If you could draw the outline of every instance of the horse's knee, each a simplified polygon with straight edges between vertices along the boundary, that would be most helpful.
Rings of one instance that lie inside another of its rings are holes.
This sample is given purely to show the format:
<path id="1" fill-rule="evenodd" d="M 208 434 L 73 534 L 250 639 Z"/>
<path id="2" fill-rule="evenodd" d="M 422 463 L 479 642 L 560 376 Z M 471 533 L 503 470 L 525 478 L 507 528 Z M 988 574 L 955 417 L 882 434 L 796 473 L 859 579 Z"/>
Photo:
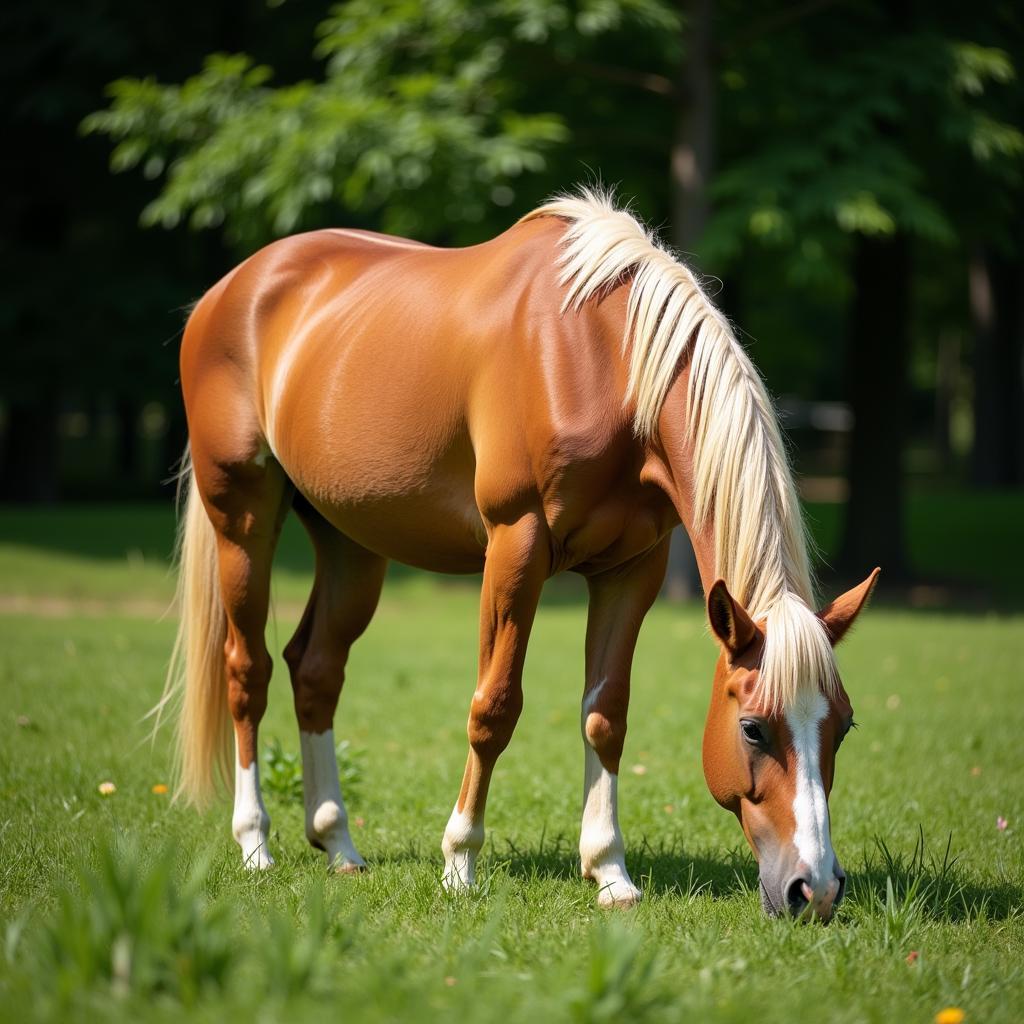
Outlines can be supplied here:
<path id="1" fill-rule="evenodd" d="M 521 689 L 511 684 L 503 687 L 492 686 L 477 690 L 472 701 L 468 725 L 469 746 L 483 759 L 493 761 L 505 750 L 509 743 L 522 710 L 523 703 Z"/>
<path id="2" fill-rule="evenodd" d="M 346 656 L 322 657 L 307 649 L 301 659 L 290 663 L 295 712 L 301 731 L 321 733 L 332 727 L 334 715 L 345 676 Z"/>
<path id="3" fill-rule="evenodd" d="M 593 709 L 585 712 L 583 731 L 585 740 L 595 752 L 605 768 L 614 774 L 618 774 L 626 733 L 626 717 L 624 712 L 619 712 L 608 709 Z"/>
<path id="4" fill-rule="evenodd" d="M 282 652 L 282 656 L 292 675 L 293 680 L 305 656 L 309 642 L 309 631 L 303 623 L 285 646 Z"/>

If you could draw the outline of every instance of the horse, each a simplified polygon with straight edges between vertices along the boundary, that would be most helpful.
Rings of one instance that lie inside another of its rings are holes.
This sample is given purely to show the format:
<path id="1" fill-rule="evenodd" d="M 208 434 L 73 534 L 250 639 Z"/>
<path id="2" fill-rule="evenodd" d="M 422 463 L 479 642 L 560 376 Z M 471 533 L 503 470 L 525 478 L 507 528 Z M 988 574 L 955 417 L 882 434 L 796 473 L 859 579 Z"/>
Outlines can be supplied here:
<path id="1" fill-rule="evenodd" d="M 608 194 L 585 189 L 548 201 L 489 242 L 451 250 L 361 230 L 321 229 L 276 241 L 239 264 L 202 297 L 187 320 L 180 351 L 180 378 L 188 422 L 179 541 L 180 627 L 161 708 L 178 701 L 178 793 L 201 807 L 234 779 L 232 830 L 247 869 L 270 868 L 269 818 L 261 795 L 257 751 L 272 665 L 264 639 L 272 558 L 284 518 L 293 508 L 315 548 L 315 580 L 301 622 L 282 653 L 290 673 L 302 755 L 306 836 L 334 872 L 353 873 L 366 867 L 352 840 L 336 767 L 333 722 L 350 648 L 373 618 L 389 559 L 441 573 L 482 573 L 478 673 L 467 722 L 469 751 L 461 788 L 443 835 L 443 886 L 456 892 L 473 885 L 491 776 L 521 714 L 524 657 L 543 584 L 567 569 L 586 579 L 588 603 L 581 719 L 585 771 L 579 865 L 602 906 L 630 907 L 642 897 L 626 869 L 616 787 L 626 733 L 632 659 L 642 621 L 664 582 L 671 531 L 681 522 L 692 540 L 718 653 L 703 743 L 703 768 L 712 797 L 736 815 L 758 863 L 764 911 L 828 919 L 844 894 L 845 876 L 832 847 L 828 804 L 837 749 L 853 720 L 832 650 L 865 605 L 879 571 L 817 613 L 803 521 L 778 422 L 761 377 L 694 274 Z"/>

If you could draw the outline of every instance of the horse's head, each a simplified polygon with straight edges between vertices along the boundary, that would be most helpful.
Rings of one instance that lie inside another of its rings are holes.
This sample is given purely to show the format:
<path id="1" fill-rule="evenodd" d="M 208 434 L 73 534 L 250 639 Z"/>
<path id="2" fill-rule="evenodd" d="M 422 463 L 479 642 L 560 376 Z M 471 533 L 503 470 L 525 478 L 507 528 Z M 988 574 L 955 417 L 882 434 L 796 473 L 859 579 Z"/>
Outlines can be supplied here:
<path id="1" fill-rule="evenodd" d="M 845 892 L 845 875 L 832 848 L 828 801 L 833 782 L 836 754 L 853 721 L 852 707 L 841 682 L 826 688 L 818 680 L 808 681 L 785 707 L 766 706 L 758 677 L 766 639 L 765 622 L 754 622 L 720 579 L 708 593 L 708 619 L 721 647 L 703 741 L 703 764 L 708 787 L 719 804 L 735 813 L 759 863 L 761 901 L 767 914 L 815 915 L 827 922 Z M 833 647 L 844 636 L 868 598 L 878 575 L 877 569 L 860 585 L 840 597 L 819 614 Z"/>

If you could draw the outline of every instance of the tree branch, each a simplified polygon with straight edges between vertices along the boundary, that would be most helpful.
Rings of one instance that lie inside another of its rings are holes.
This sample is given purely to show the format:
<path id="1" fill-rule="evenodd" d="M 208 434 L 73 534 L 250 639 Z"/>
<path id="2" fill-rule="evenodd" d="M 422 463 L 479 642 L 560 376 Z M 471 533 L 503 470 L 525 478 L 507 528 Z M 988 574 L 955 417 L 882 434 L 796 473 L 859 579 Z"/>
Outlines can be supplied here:
<path id="1" fill-rule="evenodd" d="M 578 59 L 555 57 L 553 61 L 566 70 L 610 82 L 637 88 L 656 95 L 668 97 L 674 96 L 676 91 L 673 82 L 666 76 L 610 65 L 599 64 Z"/>

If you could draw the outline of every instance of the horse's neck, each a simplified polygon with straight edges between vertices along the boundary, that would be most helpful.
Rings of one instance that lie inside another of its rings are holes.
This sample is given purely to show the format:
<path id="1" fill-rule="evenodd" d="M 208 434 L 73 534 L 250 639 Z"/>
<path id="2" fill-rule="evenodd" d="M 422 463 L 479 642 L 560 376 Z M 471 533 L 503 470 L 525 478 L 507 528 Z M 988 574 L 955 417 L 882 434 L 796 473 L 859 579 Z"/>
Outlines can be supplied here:
<path id="1" fill-rule="evenodd" d="M 686 367 L 680 373 L 668 394 L 659 420 L 659 434 L 655 458 L 664 463 L 661 484 L 673 504 L 691 541 L 703 588 L 706 593 L 716 579 L 714 517 L 713 511 L 699 528 L 695 524 L 694 513 L 693 446 L 686 429 L 686 395 L 690 369 Z"/>
<path id="2" fill-rule="evenodd" d="M 684 369 L 672 386 L 665 402 L 659 422 L 659 437 L 651 454 L 663 463 L 662 485 L 687 531 L 693 546 L 702 584 L 706 592 L 719 576 L 730 575 L 718 562 L 716 551 L 719 547 L 715 524 L 722 516 L 757 515 L 758 511 L 750 507 L 718 510 L 713 503 L 700 524 L 695 521 L 694 447 L 687 430 L 687 409 L 688 369 Z M 761 606 L 774 593 L 790 592 L 807 601 L 809 582 L 799 575 L 799 556 L 785 546 L 793 539 L 785 524 L 781 522 L 760 532 L 762 546 L 745 553 L 720 551 L 726 563 L 738 571 L 737 555 L 746 561 L 744 579 L 725 579 L 735 597 L 745 602 L 760 594 L 757 605 Z M 730 539 L 747 533 L 748 524 L 739 524 L 731 520 L 727 532 Z M 778 550 L 767 550 L 765 544 L 778 545 Z M 770 577 L 757 576 L 767 569 Z M 737 436 L 735 444 L 744 444 Z M 756 495 L 751 495 L 750 500 L 756 502 Z M 767 607 L 756 607 L 763 613 Z"/>

